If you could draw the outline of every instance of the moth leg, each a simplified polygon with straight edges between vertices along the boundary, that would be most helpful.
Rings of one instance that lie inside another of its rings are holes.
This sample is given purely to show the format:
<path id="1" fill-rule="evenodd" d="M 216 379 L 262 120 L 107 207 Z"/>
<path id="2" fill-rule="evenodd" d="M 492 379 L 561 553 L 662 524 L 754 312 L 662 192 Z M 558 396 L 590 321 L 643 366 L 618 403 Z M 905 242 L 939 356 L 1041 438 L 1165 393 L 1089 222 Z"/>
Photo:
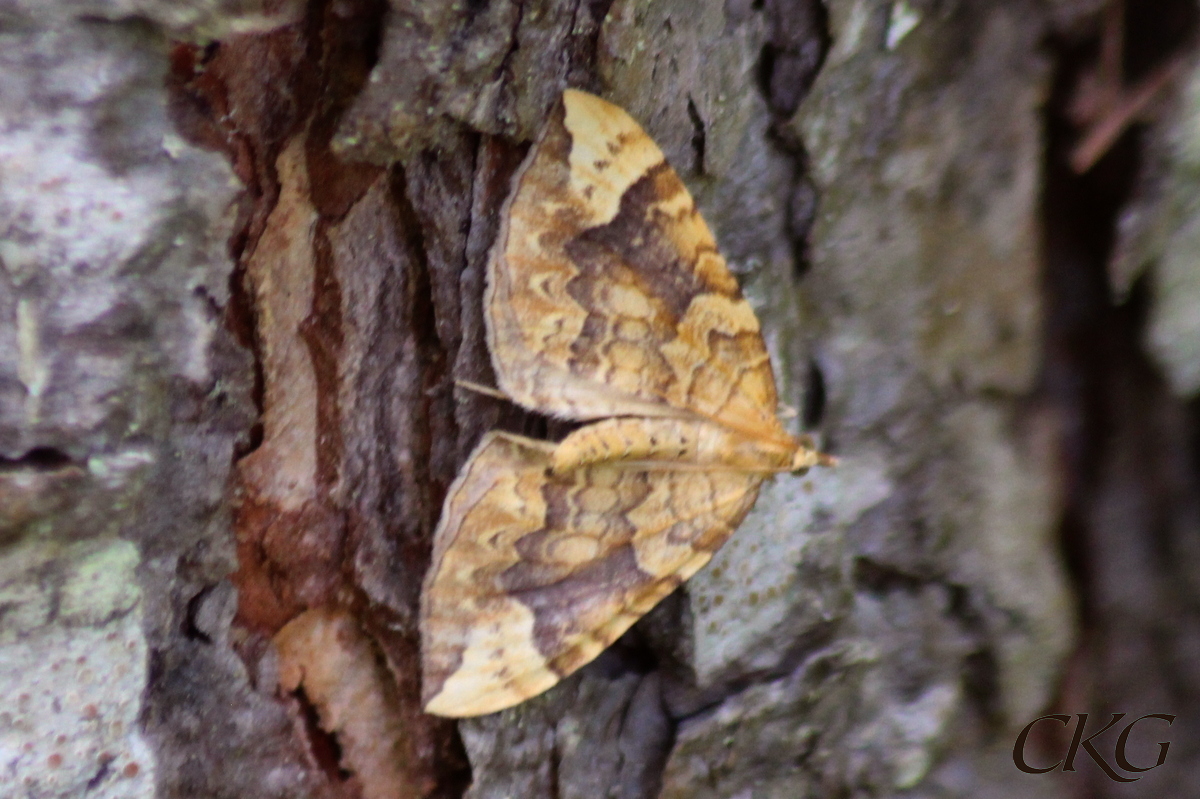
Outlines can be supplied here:
<path id="1" fill-rule="evenodd" d="M 489 440 L 496 439 L 507 441 L 517 446 L 536 451 L 549 455 L 553 453 L 557 446 L 554 442 L 531 438 L 517 434 L 498 430 L 488 431 L 486 436 Z"/>
<path id="2" fill-rule="evenodd" d="M 491 388 L 475 382 L 461 379 L 454 379 L 455 386 L 483 395 L 509 402 L 515 401 L 507 394 L 497 389 Z"/>

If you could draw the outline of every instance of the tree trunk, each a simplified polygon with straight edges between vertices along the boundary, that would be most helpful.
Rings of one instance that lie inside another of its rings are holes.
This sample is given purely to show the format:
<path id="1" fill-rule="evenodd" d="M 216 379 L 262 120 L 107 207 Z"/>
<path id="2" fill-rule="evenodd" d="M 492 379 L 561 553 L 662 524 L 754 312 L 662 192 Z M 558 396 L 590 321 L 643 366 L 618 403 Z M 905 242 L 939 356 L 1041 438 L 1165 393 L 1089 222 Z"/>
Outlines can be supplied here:
<path id="1" fill-rule="evenodd" d="M 1197 704 L 1186 644 L 1195 625 L 1196 513 L 1194 314 L 1182 300 L 1196 290 L 1188 148 L 1172 146 L 1192 115 L 1191 0 L 1168 3 L 1183 22 L 1170 32 L 1129 11 L 1127 61 L 1179 41 L 1166 115 L 1145 141 L 1128 134 L 1082 179 L 1064 166 L 1080 120 L 1065 118 L 1106 18 L 1087 0 L 908 2 L 788 0 L 292 0 L 39 4 L 16 0 L 3 7 L 0 93 L 0 517 L 0 794 L 35 797 L 708 797 L 1108 795 L 1116 784 L 1080 753 L 1077 773 L 1024 774 L 1013 760 L 1018 733 L 1041 714 L 1177 713 L 1170 758 L 1138 784 L 1163 796 L 1192 796 L 1199 738 L 1183 719 Z M 840 466 L 766 484 L 752 513 L 710 564 L 596 660 L 542 695 L 497 714 L 456 722 L 421 713 L 417 601 L 443 499 L 461 464 L 488 429 L 554 439 L 566 427 L 455 383 L 495 384 L 483 323 L 484 268 L 513 175 L 554 101 L 570 85 L 622 105 L 654 137 L 692 192 L 762 323 L 783 400 Z M 1039 725 L 1022 753 L 1035 766 L 1061 759 L 1072 734 Z M 1137 307 L 1152 309 L 1151 354 L 1142 345 Z M 1110 255 L 1115 283 L 1134 292 L 1124 307 L 1107 293 Z M 1115 228 L 1124 203 L 1137 218 L 1167 220 Z M 1145 766 L 1155 756 L 1144 740 L 1128 758 Z"/>

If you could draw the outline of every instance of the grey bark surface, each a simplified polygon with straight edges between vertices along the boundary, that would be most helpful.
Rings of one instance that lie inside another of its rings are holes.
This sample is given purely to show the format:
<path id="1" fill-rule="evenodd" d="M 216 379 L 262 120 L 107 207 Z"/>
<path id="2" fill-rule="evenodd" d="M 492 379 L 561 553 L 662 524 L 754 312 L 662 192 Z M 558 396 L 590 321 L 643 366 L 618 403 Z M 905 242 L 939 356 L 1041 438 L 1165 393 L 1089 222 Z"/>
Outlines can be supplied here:
<path id="1" fill-rule="evenodd" d="M 0 2 L 0 697 L 0 795 L 35 797 L 568 797 L 1077 796 L 1071 775 L 1023 775 L 1011 760 L 1016 732 L 1043 712 L 1102 712 L 1097 706 L 1065 707 L 1081 627 L 1058 536 L 1074 478 L 1061 452 L 1073 424 L 1064 395 L 1045 390 L 1047 357 L 1044 223 L 1045 113 L 1055 77 L 1045 40 L 1094 28 L 1096 1 L 576 0 L 87 3 L 81 0 L 44 12 L 34 2 Z M 841 465 L 775 481 L 715 560 L 594 662 L 543 695 L 495 715 L 454 723 L 420 714 L 416 616 L 419 588 L 444 492 L 480 436 L 493 426 L 552 438 L 562 426 L 453 384 L 492 381 L 482 318 L 483 271 L 511 174 L 563 86 L 597 91 L 638 118 L 688 184 L 762 322 L 783 399 Z M 1112 272 L 1121 289 L 1154 275 L 1149 345 L 1171 388 L 1114 395 L 1149 418 L 1153 436 L 1130 424 L 1086 507 L 1116 587 L 1125 573 L 1143 581 L 1133 594 L 1103 594 L 1116 631 L 1106 686 L 1147 713 L 1191 705 L 1186 669 L 1194 592 L 1196 480 L 1185 448 L 1196 361 L 1194 163 L 1195 74 L 1157 130 L 1154 169 L 1127 215 Z M 1167 451 L 1172 504 L 1156 518 L 1150 486 L 1130 480 L 1146 439 Z M 1164 796 L 1189 796 L 1196 747 L 1183 742 L 1174 769 L 1141 782 Z M 1143 551 L 1121 555 L 1122 530 L 1152 539 L 1154 518 L 1168 525 L 1174 572 Z M 298 621 L 330 633 L 328 651 L 283 651 Z M 1053 761 L 1052 740 L 1031 743 L 1031 759 Z M 1171 654 L 1144 652 L 1169 633 Z M 1154 680 L 1136 672 L 1148 661 L 1163 665 Z"/>
<path id="2" fill-rule="evenodd" d="M 169 118 L 164 85 L 167 39 L 151 25 L 8 10 L 3 33 L 3 250 L 0 272 L 0 475 L 2 632 L 0 733 L 4 755 L 0 793 L 6 796 L 150 796 L 175 794 L 179 785 L 210 786 L 209 795 L 272 795 L 293 795 L 310 780 L 298 759 L 279 745 L 292 724 L 271 693 L 255 689 L 227 642 L 236 599 L 224 580 L 235 564 L 226 486 L 236 447 L 253 422 L 251 360 L 220 323 L 231 266 L 226 249 L 238 187 L 224 158 L 185 143 Z M 235 760 L 239 769 L 214 773 L 212 764 Z"/>

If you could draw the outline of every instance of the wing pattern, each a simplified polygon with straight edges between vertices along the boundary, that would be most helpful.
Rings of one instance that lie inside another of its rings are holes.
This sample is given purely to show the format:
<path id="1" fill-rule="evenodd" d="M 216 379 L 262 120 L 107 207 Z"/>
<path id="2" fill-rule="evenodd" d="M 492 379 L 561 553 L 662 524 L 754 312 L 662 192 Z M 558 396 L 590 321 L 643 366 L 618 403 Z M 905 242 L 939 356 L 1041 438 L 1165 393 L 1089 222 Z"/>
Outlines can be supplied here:
<path id="1" fill-rule="evenodd" d="M 757 319 L 739 289 L 685 186 L 649 137 L 623 110 L 590 95 L 568 90 L 516 178 L 489 265 L 486 307 L 491 355 L 501 388 L 521 404 L 547 413 L 583 420 L 621 415 L 664 416 L 696 414 L 766 438 L 786 439 L 775 415 L 776 387 Z"/>
<path id="2" fill-rule="evenodd" d="M 425 581 L 423 606 L 425 702 L 428 712 L 452 716 L 469 716 L 496 711 L 543 691 L 596 656 L 656 604 L 706 563 L 753 505 L 762 476 L 732 471 L 643 471 L 610 464 L 585 467 L 558 477 L 549 473 L 549 450 L 543 443 L 492 432 L 481 441 L 451 490 L 436 534 L 433 562 Z"/>

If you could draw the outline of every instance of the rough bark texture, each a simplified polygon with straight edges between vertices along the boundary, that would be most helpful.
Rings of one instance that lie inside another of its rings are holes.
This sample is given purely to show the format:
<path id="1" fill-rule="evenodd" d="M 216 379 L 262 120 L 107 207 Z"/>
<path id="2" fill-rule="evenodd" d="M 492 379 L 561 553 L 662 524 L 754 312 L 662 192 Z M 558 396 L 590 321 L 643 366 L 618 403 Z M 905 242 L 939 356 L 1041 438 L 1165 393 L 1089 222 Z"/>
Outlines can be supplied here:
<path id="1" fill-rule="evenodd" d="M 1135 785 L 1163 796 L 1191 796 L 1200 783 L 1197 678 L 1199 300 L 1196 166 L 1200 71 L 1182 34 L 1170 42 L 1184 66 L 1152 127 L 1127 135 L 1088 177 L 1066 172 L 1069 97 L 1098 36 L 1098 1 L 862 0 L 392 0 L 61 3 L 0 2 L 0 795 L 39 797 L 490 797 L 1109 796 L 1115 785 L 1081 755 L 1077 773 L 1023 775 L 1011 760 L 1016 732 L 1041 713 L 1179 713 L 1168 763 Z M 508 711 L 458 724 L 420 713 L 416 601 L 444 491 L 482 433 L 495 427 L 553 438 L 562 426 L 453 384 L 492 382 L 482 318 L 483 269 L 510 179 L 552 99 L 568 84 L 603 94 L 641 120 L 689 185 L 762 320 L 784 400 L 842 461 L 838 470 L 776 479 L 715 561 L 593 663 L 549 692 Z M 1062 758 L 1062 736 L 1038 734 L 1027 750 L 1038 765 Z M 1134 56 L 1167 40 L 1128 16 Z M 1196 24 L 1191 0 L 1173 0 L 1179 33 Z"/>
<path id="2" fill-rule="evenodd" d="M 1188 0 L 1147 13 L 1133 4 L 1126 9 L 1125 79 L 1132 88 L 1159 69 L 1174 67 L 1177 77 L 1135 126 L 1083 180 L 1065 181 L 1051 170 L 1047 177 L 1047 252 L 1057 254 L 1047 271 L 1051 296 L 1072 307 L 1049 332 L 1052 348 L 1047 367 L 1061 376 L 1051 387 L 1063 407 L 1072 409 L 1066 439 L 1071 471 L 1078 476 L 1068 500 L 1064 527 L 1066 551 L 1079 575 L 1084 636 L 1064 681 L 1060 706 L 1090 707 L 1098 720 L 1120 712 L 1179 714 L 1166 739 L 1172 742 L 1167 764 L 1133 785 L 1117 785 L 1094 769 L 1087 776 L 1087 790 L 1099 797 L 1139 794 L 1194 795 L 1200 782 L 1200 730 L 1195 709 L 1200 692 L 1200 607 L 1197 602 L 1200 568 L 1200 451 L 1197 358 L 1200 353 L 1200 243 L 1196 240 L 1197 210 L 1196 136 L 1198 68 L 1195 49 L 1200 7 Z M 1067 67 L 1078 68 L 1082 46 L 1067 46 Z M 1051 118 L 1051 140 L 1067 138 L 1061 118 Z M 1146 766 L 1155 763 L 1156 747 L 1145 745 L 1140 754 Z"/>

